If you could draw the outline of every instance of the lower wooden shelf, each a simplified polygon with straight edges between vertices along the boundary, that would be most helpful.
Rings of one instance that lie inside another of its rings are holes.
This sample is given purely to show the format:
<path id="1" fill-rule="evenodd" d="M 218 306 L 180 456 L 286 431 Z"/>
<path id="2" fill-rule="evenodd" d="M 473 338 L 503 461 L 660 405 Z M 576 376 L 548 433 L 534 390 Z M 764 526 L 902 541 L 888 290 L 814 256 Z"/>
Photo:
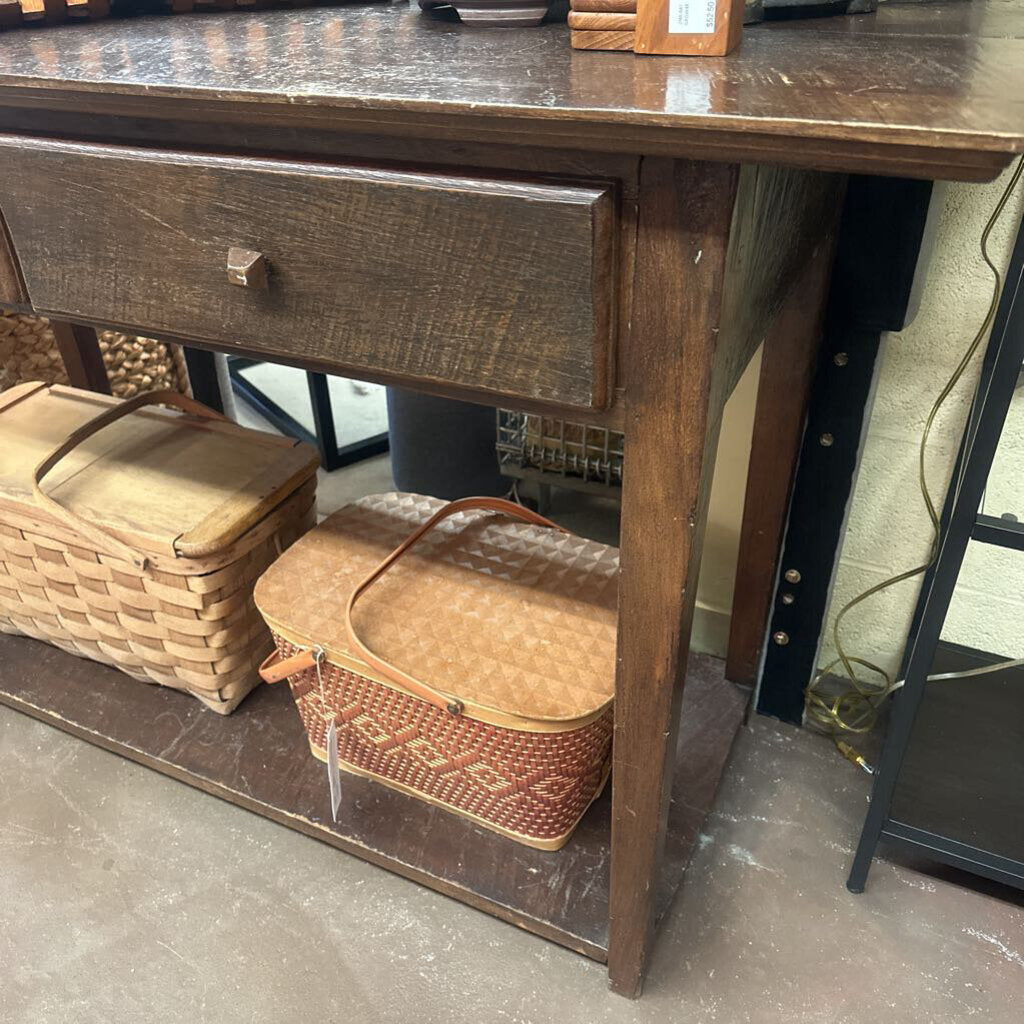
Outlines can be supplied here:
<path id="1" fill-rule="evenodd" d="M 187 695 L 136 681 L 113 669 L 86 661 L 26 638 L 0 634 L 0 703 L 436 890 L 600 961 L 606 960 L 610 855 L 610 800 L 608 791 L 591 807 L 567 847 L 555 854 L 526 848 L 425 803 L 354 776 L 345 775 L 338 823 L 332 822 L 324 767 L 311 756 L 287 687 L 259 687 L 232 716 L 218 717 Z M 714 795 L 745 706 L 745 695 L 723 679 L 721 661 L 694 655 L 683 702 L 683 722 L 660 894 L 663 912 L 673 896 Z"/>

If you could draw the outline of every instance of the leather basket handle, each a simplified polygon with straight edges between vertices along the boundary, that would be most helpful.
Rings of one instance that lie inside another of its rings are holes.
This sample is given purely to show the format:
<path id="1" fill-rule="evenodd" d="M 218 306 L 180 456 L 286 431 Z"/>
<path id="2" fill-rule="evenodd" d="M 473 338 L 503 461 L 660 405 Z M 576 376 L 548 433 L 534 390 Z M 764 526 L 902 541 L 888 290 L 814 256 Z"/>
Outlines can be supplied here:
<path id="1" fill-rule="evenodd" d="M 90 523 L 42 491 L 40 482 L 54 466 L 84 441 L 105 427 L 143 407 L 154 405 L 168 405 L 205 419 L 226 420 L 222 415 L 181 393 L 167 389 L 137 395 L 108 409 L 73 431 L 64 442 L 39 463 L 33 471 L 32 490 L 35 503 L 51 515 L 85 537 L 97 547 L 131 563 L 144 570 L 149 562 L 147 556 Z"/>
<path id="2" fill-rule="evenodd" d="M 469 497 L 450 502 L 439 510 L 409 536 L 357 585 L 350 596 L 345 612 L 344 622 L 350 650 L 381 675 L 424 700 L 456 717 L 465 709 L 458 699 L 414 678 L 375 654 L 359 639 L 352 621 L 353 610 L 360 597 L 404 555 L 438 524 L 451 516 L 464 511 L 479 510 L 498 512 L 525 522 L 550 528 L 563 532 L 568 531 L 527 508 L 504 499 L 485 497 Z"/>
<path id="3" fill-rule="evenodd" d="M 311 649 L 303 650 L 288 658 L 282 658 L 276 648 L 262 661 L 258 669 L 258 673 L 267 684 L 275 684 L 299 672 L 312 667 L 317 663 L 317 652 Z"/>

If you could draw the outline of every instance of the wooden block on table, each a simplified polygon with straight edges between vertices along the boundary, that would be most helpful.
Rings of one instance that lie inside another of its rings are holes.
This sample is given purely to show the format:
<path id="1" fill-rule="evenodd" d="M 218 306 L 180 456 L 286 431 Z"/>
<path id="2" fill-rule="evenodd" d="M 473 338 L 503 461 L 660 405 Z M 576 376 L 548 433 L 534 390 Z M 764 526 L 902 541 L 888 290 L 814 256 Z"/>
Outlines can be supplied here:
<path id="1" fill-rule="evenodd" d="M 632 51 L 634 47 L 635 32 L 626 30 L 570 30 L 572 48 L 584 50 L 605 50 Z"/>
<path id="2" fill-rule="evenodd" d="M 570 11 L 568 15 L 568 24 L 571 30 L 592 31 L 617 31 L 621 30 L 634 31 L 636 26 L 636 15 L 625 13 L 598 13 Z"/>
<path id="3" fill-rule="evenodd" d="M 677 0 L 638 0 L 635 52 L 645 54 L 699 55 L 720 56 L 730 52 L 740 43 L 745 6 L 744 0 L 688 0 L 684 3 Z"/>
<path id="4" fill-rule="evenodd" d="M 570 7 L 572 11 L 580 12 L 636 14 L 637 9 L 637 0 L 570 0 Z"/>

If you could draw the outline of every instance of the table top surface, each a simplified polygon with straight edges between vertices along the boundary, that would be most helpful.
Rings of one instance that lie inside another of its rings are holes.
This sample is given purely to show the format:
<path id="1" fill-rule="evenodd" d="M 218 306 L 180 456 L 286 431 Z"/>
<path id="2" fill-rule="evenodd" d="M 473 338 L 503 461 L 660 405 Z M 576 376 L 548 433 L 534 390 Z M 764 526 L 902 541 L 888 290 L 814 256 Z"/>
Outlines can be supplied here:
<path id="1" fill-rule="evenodd" d="M 725 58 L 637 57 L 628 53 L 572 51 L 564 21 L 529 29 L 470 29 L 450 15 L 425 15 L 412 5 L 372 5 L 103 21 L 5 33 L 0 48 L 0 107 L 30 103 L 87 111 L 101 96 L 108 112 L 118 100 L 166 117 L 170 103 L 215 104 L 235 110 L 286 104 L 297 112 L 372 112 L 383 125 L 391 118 L 488 118 L 564 131 L 566 144 L 582 132 L 621 135 L 654 128 L 720 140 L 723 145 L 745 134 L 776 140 L 835 140 L 851 144 L 1002 154 L 1002 163 L 1024 148 L 1024 0 L 963 0 L 933 4 L 885 5 L 877 14 L 748 26 L 740 50 Z"/>

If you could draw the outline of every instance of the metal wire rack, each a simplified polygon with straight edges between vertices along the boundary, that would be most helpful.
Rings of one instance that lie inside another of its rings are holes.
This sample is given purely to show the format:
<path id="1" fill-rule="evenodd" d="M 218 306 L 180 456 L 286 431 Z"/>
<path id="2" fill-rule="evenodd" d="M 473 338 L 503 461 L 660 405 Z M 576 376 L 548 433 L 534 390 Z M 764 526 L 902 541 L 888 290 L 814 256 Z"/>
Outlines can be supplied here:
<path id="1" fill-rule="evenodd" d="M 624 441 L 622 433 L 595 426 L 569 422 L 556 418 L 498 408 L 496 446 L 501 472 L 509 477 L 534 480 L 539 483 L 607 494 L 621 488 Z"/>

